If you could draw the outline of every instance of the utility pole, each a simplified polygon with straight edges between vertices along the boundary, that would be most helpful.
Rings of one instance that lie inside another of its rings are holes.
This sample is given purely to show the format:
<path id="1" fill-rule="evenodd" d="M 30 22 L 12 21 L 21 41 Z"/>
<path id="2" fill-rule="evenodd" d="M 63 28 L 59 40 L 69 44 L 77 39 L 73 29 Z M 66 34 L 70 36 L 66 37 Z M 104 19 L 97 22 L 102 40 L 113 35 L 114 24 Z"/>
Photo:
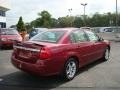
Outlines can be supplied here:
<path id="1" fill-rule="evenodd" d="M 1 36 L 2 33 L 1 28 L 1 23 L 0 26 L 0 51 L 1 49 L 2 44 L 1 46 L 2 43 L 1 40 L 2 37 Z"/>
<path id="2" fill-rule="evenodd" d="M 85 26 L 86 24 L 85 20 L 86 21 L 85 11 L 87 3 L 81 3 L 81 4 L 84 8 L 84 22 Z"/>
<path id="3" fill-rule="evenodd" d="M 117 4 L 117 0 L 116 1 L 116 34 L 118 31 L 118 11 Z"/>

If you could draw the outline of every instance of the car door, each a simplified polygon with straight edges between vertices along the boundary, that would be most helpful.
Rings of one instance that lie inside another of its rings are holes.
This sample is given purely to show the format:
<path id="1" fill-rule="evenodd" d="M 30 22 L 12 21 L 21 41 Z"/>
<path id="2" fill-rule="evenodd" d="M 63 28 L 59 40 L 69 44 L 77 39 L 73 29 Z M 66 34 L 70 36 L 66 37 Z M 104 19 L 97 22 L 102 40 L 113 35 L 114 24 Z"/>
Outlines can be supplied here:
<path id="1" fill-rule="evenodd" d="M 93 59 L 92 55 L 91 55 L 93 44 L 92 42 L 89 42 L 88 38 L 85 33 L 81 30 L 76 30 L 78 31 L 73 31 L 71 35 L 71 40 L 73 41 L 72 44 L 72 45 L 76 50 L 79 55 L 80 65 L 82 66 L 90 62 L 91 59 Z"/>
<path id="2" fill-rule="evenodd" d="M 92 42 L 93 43 L 93 47 L 92 52 L 93 61 L 98 59 L 102 57 L 104 50 L 104 43 L 101 41 L 100 40 L 98 36 L 94 33 L 90 31 L 85 31 L 91 43 Z"/>

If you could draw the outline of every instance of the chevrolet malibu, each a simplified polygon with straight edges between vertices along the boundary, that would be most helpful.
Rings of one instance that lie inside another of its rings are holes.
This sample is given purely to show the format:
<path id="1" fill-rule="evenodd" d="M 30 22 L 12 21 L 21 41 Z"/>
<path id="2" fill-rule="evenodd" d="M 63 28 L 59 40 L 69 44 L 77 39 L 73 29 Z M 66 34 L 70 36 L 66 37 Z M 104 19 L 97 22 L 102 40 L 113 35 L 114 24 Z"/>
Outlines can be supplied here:
<path id="1" fill-rule="evenodd" d="M 32 74 L 36 74 L 42 76 L 54 75 L 59 74 L 63 75 L 67 80 L 71 80 L 75 77 L 76 73 L 79 68 L 84 66 L 97 60 L 107 60 L 109 59 L 110 51 L 110 42 L 106 40 L 104 40 L 92 32 L 90 31 L 84 30 L 77 28 L 66 28 L 62 29 L 51 29 L 37 35 L 32 38 L 28 41 L 24 42 L 15 42 L 14 45 L 14 50 L 11 59 L 13 65 L 17 68 L 21 70 Z"/>

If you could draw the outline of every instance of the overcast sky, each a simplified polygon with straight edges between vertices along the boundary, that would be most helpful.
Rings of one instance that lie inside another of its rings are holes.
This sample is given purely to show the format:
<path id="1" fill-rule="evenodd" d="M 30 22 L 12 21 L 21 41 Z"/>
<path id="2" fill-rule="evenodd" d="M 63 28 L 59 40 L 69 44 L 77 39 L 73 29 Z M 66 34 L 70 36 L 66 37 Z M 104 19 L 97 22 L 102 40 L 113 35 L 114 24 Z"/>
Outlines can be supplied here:
<path id="1" fill-rule="evenodd" d="M 86 13 L 87 15 L 91 15 L 95 13 L 95 12 L 104 13 L 111 12 L 115 12 L 115 4 L 116 6 L 115 1 L 117 0 L 11 0 L 11 10 L 7 12 L 7 26 L 9 26 L 17 23 L 18 20 L 20 16 L 22 16 L 24 21 L 25 22 L 29 22 L 37 18 L 38 17 L 37 13 L 43 11 L 41 10 L 45 10 L 49 11 L 49 13 L 53 15 L 51 16 L 57 18 L 59 17 L 68 15 L 69 13 L 68 9 L 71 8 L 72 8 L 72 15 L 78 15 L 83 14 L 83 6 L 80 5 L 80 3 L 86 3 L 88 4 L 86 8 Z M 120 0 L 118 0 L 118 11 L 120 11 Z"/>

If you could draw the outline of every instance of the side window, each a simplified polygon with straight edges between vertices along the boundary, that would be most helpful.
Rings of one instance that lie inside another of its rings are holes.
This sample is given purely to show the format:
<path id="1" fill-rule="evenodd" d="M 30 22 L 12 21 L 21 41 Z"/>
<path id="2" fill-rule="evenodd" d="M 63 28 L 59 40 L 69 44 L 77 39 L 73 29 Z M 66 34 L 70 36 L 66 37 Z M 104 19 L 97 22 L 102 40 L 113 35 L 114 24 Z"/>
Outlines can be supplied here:
<path id="1" fill-rule="evenodd" d="M 93 32 L 87 31 L 86 32 L 88 36 L 90 41 L 98 41 L 99 37 L 95 34 Z"/>
<path id="2" fill-rule="evenodd" d="M 76 42 L 75 37 L 73 33 L 71 33 L 70 37 L 70 41 L 73 43 L 75 43 Z"/>
<path id="3" fill-rule="evenodd" d="M 70 36 L 70 40 L 73 42 L 83 42 L 88 40 L 84 32 L 82 31 L 75 31 L 73 32 L 72 32 Z"/>

